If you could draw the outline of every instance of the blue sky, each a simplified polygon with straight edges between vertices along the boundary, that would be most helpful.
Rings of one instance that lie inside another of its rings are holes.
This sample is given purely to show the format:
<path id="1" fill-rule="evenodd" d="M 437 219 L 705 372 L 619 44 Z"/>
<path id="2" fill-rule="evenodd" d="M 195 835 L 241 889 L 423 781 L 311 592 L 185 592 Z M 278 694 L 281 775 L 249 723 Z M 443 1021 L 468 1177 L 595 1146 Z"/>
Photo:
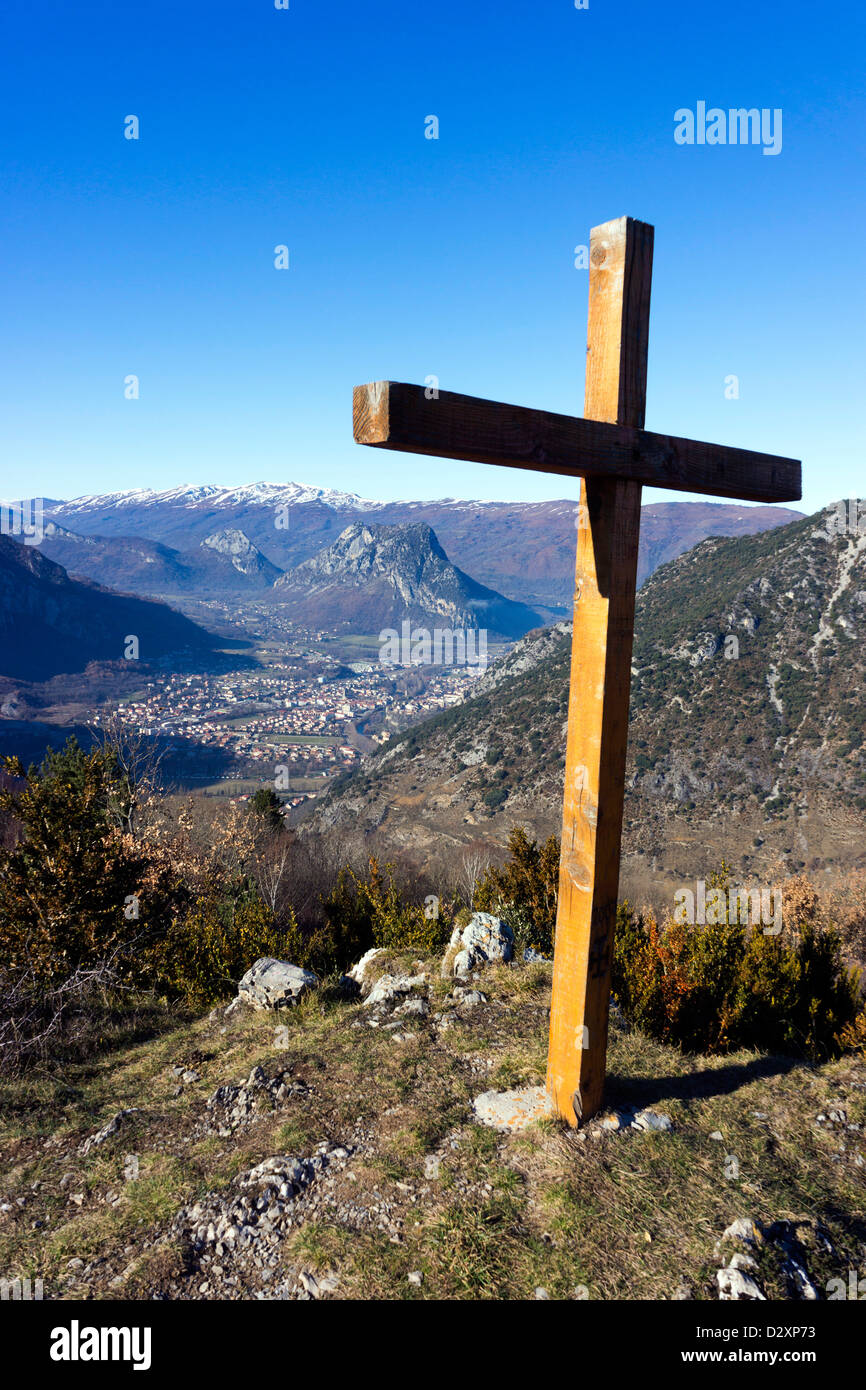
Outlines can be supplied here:
<path id="1" fill-rule="evenodd" d="M 385 498 L 458 496 L 527 499 L 576 495 L 577 485 L 542 475 L 362 450 L 351 442 L 351 386 L 366 379 L 439 379 L 442 388 L 581 414 L 588 276 L 573 260 L 593 225 L 626 213 L 656 225 L 647 428 L 803 458 L 805 508 L 862 493 L 864 336 L 864 8 L 743 2 L 704 7 L 598 0 L 579 12 L 571 0 L 328 3 L 296 0 L 279 12 L 270 0 L 9 5 L 0 27 L 3 195 L 0 216 L 0 496 L 66 496 L 131 487 L 294 480 Z M 754 146 L 677 146 L 673 112 L 697 104 L 782 109 L 783 151 L 775 157 Z M 124 117 L 140 117 L 140 140 L 124 139 Z M 275 245 L 289 246 L 290 269 L 274 269 Z M 140 377 L 140 399 L 123 398 L 127 375 Z M 439 117 L 439 140 L 424 139 L 426 115 Z M 739 400 L 725 399 L 725 377 L 739 377 Z"/>

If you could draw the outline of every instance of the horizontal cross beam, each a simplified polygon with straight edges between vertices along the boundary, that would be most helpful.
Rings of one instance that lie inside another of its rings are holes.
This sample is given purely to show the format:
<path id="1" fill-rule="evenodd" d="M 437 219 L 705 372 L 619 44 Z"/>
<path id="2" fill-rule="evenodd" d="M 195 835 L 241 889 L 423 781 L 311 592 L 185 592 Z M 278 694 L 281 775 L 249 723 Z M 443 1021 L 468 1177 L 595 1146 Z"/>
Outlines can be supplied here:
<path id="1" fill-rule="evenodd" d="M 355 442 L 382 448 L 577 477 L 618 477 L 657 487 L 759 502 L 795 501 L 801 499 L 801 466 L 798 460 L 653 433 L 638 428 L 501 403 L 445 391 L 429 398 L 423 386 L 391 382 L 376 382 L 354 388 L 353 407 Z"/>

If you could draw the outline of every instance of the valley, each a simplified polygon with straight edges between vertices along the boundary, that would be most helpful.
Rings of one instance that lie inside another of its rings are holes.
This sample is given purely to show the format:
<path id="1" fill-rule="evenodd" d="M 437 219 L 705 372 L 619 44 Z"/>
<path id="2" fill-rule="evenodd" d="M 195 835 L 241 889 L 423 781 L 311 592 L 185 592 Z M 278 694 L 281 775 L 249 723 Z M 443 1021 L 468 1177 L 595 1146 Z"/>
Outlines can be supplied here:
<path id="1" fill-rule="evenodd" d="M 29 585 L 30 616 L 9 632 L 0 669 L 1 751 L 37 758 L 45 741 L 61 744 L 70 730 L 96 739 L 112 720 L 153 747 L 168 787 L 245 800 L 261 785 L 274 786 L 289 820 L 303 820 L 318 805 L 317 824 L 344 819 L 386 830 L 396 844 L 426 856 L 434 843 L 481 841 L 501 849 L 512 824 L 527 823 L 540 833 L 558 832 L 567 626 L 574 547 L 574 503 L 379 502 L 303 486 L 258 484 L 236 489 L 184 488 L 45 502 L 41 545 L 25 547 L 5 537 L 9 596 Z M 640 575 L 653 604 L 652 571 L 719 530 L 746 537 L 800 515 L 785 508 L 674 502 L 644 507 Z M 648 741 L 639 734 L 634 753 L 643 806 L 626 838 L 625 871 L 660 873 L 657 843 L 667 816 L 682 810 L 683 796 L 651 791 L 645 777 Z M 652 661 L 635 680 L 635 718 L 655 687 Z M 677 689 L 667 710 L 653 707 L 664 728 L 685 696 Z M 143 634 L 138 661 L 126 660 L 126 638 Z M 484 743 L 484 720 L 500 721 L 503 736 Z M 116 625 L 95 642 L 96 634 L 115 605 Z M 51 638 L 33 639 L 40 622 L 53 624 Z M 687 840 L 704 812 L 694 805 Z M 671 835 L 667 857 L 676 856 L 677 835 Z M 475 720 L 478 735 L 457 734 Z"/>
<path id="2" fill-rule="evenodd" d="M 404 675 L 378 663 L 372 639 L 359 638 L 354 652 L 328 636 L 312 632 L 303 640 L 264 644 L 254 649 L 255 669 L 217 674 L 155 674 L 138 693 L 116 705 L 116 715 L 131 734 L 154 740 L 163 749 L 169 775 L 181 788 L 245 800 L 259 785 L 273 785 L 290 813 L 319 797 L 333 779 L 360 765 L 363 757 L 397 732 L 461 701 L 475 674 L 470 667 L 431 669 L 422 676 Z M 369 660 L 358 660 L 357 648 L 372 648 Z"/>

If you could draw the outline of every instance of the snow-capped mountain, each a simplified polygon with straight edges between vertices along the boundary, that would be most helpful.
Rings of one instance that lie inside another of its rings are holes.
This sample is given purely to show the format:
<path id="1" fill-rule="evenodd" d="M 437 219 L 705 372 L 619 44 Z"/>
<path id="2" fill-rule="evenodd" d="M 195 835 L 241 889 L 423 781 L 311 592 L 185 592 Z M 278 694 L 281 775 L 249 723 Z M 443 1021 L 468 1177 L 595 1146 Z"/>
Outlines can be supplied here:
<path id="1" fill-rule="evenodd" d="M 335 509 L 367 510 L 387 505 L 364 499 L 357 495 L 326 488 L 319 488 L 296 483 L 280 484 L 258 482 L 252 484 L 230 487 L 185 484 L 169 489 L 134 489 L 103 494 L 86 494 L 70 500 L 53 504 L 53 514 L 71 516 L 81 512 L 90 513 L 95 509 L 140 507 L 179 506 L 195 509 L 205 504 L 218 510 L 252 505 L 280 507 L 318 502 Z"/>
<path id="2" fill-rule="evenodd" d="M 357 521 L 388 525 L 424 522 L 432 528 L 452 563 L 489 588 L 515 601 L 560 612 L 570 607 L 573 589 L 577 484 L 574 497 L 536 502 L 507 502 L 457 499 L 378 501 L 342 491 L 296 483 L 259 482 L 236 486 L 184 485 L 168 489 L 134 489 L 44 503 L 46 516 L 84 536 L 145 538 L 180 551 L 190 551 L 216 532 L 237 529 L 276 569 L 289 571 L 331 545 L 346 527 Z M 638 577 L 640 583 L 661 563 L 682 553 L 707 536 L 750 534 L 795 520 L 802 514 L 783 507 L 704 502 L 669 502 L 644 507 Z"/>

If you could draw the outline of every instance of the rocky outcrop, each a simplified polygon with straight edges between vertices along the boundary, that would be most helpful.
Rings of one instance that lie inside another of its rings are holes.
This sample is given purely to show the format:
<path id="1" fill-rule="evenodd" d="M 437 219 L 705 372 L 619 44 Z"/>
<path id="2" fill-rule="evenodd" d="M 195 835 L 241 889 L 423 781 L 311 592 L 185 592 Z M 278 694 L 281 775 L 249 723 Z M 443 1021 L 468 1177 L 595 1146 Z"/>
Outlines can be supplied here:
<path id="1" fill-rule="evenodd" d="M 450 562 L 431 527 L 421 522 L 399 526 L 379 526 L 358 522 L 346 528 L 333 545 L 278 579 L 273 592 L 283 610 L 324 626 L 349 624 L 358 630 L 374 632 L 399 628 L 403 620 L 421 624 L 430 632 L 438 629 L 460 631 L 487 630 L 491 637 L 517 638 L 541 623 L 539 614 L 525 605 L 506 598 L 479 583 Z"/>
<path id="2" fill-rule="evenodd" d="M 95 1148 L 99 1147 L 117 1134 L 127 1125 L 128 1117 L 138 1112 L 138 1106 L 119 1111 L 98 1131 L 83 1141 L 78 1150 L 80 1156 L 85 1157 Z"/>
<path id="3" fill-rule="evenodd" d="M 313 973 L 293 964 L 270 957 L 259 958 L 241 979 L 238 986 L 238 999 L 256 1009 L 280 1009 L 296 1005 L 304 994 L 318 984 L 318 979 Z"/>
<path id="4" fill-rule="evenodd" d="M 466 927 L 455 927 L 442 963 L 441 972 L 444 979 L 453 976 L 466 976 L 478 967 L 494 962 L 507 962 L 512 959 L 514 940 L 512 930 L 503 920 L 485 912 L 475 912 Z"/>
<path id="5" fill-rule="evenodd" d="M 367 951 L 351 968 L 347 973 L 347 978 L 357 984 L 362 993 L 367 992 L 373 983 L 375 977 L 374 970 L 374 962 L 385 954 L 384 948 L 374 947 Z"/>
<path id="6" fill-rule="evenodd" d="M 240 529 L 230 527 L 207 536 L 201 543 L 202 549 L 225 560 L 239 575 L 260 580 L 263 587 L 271 585 L 283 572 L 268 560 Z"/>
<path id="7" fill-rule="evenodd" d="M 424 985 L 427 978 L 424 973 L 413 977 L 397 976 L 386 974 L 376 981 L 364 1001 L 365 1006 L 374 1007 L 380 1005 L 386 1005 L 395 1002 L 398 997 L 410 994 L 414 988 Z"/>

